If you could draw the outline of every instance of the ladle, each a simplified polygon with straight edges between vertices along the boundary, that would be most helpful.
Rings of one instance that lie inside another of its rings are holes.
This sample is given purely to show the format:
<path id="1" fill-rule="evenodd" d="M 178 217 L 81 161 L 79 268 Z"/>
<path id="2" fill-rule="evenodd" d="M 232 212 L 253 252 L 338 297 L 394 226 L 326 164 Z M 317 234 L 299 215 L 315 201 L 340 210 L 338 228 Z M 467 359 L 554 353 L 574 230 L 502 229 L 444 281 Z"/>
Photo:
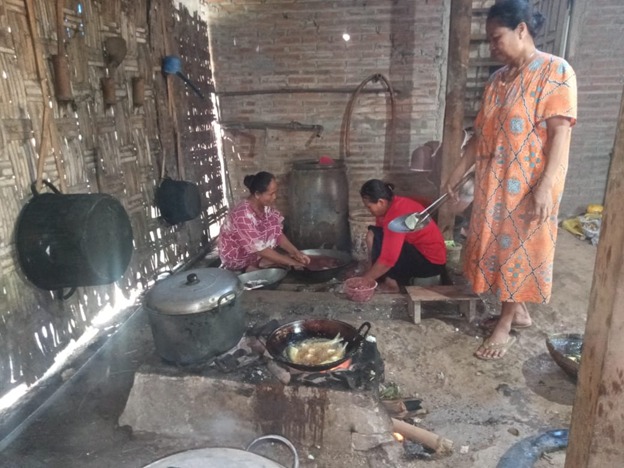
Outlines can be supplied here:
<path id="1" fill-rule="evenodd" d="M 447 191 L 421 212 L 416 212 L 400 216 L 394 219 L 388 224 L 388 228 L 392 231 L 399 233 L 409 233 L 424 228 L 429 222 L 433 213 L 448 199 L 449 194 Z M 453 191 L 457 191 L 471 178 L 473 173 L 471 172 L 464 175 L 462 179 L 454 186 Z"/>

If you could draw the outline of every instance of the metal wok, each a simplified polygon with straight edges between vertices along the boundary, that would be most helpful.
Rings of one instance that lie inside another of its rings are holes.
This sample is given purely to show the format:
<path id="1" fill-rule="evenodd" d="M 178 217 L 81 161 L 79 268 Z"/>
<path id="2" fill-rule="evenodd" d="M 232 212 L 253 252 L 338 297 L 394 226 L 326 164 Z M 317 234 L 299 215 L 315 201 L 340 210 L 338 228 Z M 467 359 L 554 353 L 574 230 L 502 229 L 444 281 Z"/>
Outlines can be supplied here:
<path id="1" fill-rule="evenodd" d="M 275 289 L 287 274 L 287 270 L 280 268 L 266 268 L 243 273 L 238 275 L 238 279 L 242 283 L 245 290 L 260 289 Z"/>
<path id="2" fill-rule="evenodd" d="M 266 349 L 276 361 L 280 362 L 290 367 L 309 372 L 316 372 L 330 369 L 339 365 L 354 355 L 367 335 L 371 327 L 370 322 L 364 322 L 358 329 L 347 323 L 340 321 L 328 319 L 308 319 L 288 323 L 277 328 L 268 338 L 266 342 Z M 334 339 L 339 333 L 343 340 L 347 344 L 344 357 L 332 362 L 316 366 L 294 363 L 290 361 L 284 352 L 288 346 L 300 343 L 311 338 L 321 338 Z"/>
<path id="3" fill-rule="evenodd" d="M 328 281 L 335 277 L 341 272 L 350 264 L 352 263 L 353 259 L 349 253 L 333 249 L 307 249 L 305 250 L 301 250 L 302 253 L 311 257 L 320 257 L 318 256 L 328 257 L 334 260 L 336 264 L 336 266 L 316 270 L 316 269 L 305 268 L 292 270 L 292 274 L 297 278 L 303 281 L 314 283 L 318 283 Z"/>

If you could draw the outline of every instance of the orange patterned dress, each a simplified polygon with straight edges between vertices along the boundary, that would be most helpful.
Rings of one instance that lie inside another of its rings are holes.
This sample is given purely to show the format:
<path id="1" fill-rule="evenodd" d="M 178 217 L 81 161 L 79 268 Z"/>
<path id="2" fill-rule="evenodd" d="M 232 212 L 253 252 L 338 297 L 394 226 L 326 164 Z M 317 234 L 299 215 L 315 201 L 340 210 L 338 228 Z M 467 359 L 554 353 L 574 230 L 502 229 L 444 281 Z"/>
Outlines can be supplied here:
<path id="1" fill-rule="evenodd" d="M 574 125 L 577 111 L 575 72 L 565 60 L 539 51 L 509 83 L 503 80 L 506 66 L 494 73 L 485 88 L 481 109 L 475 121 L 475 136 L 477 140 L 475 198 L 465 252 L 464 272 L 476 293 L 492 292 L 500 301 L 547 303 L 551 295 L 554 252 L 557 233 L 557 214 L 564 186 L 567 165 L 559 168 L 553 190 L 554 207 L 550 218 L 542 224 L 530 221 L 527 212 L 533 189 L 539 181 L 546 162 L 547 135 L 546 120 L 554 116 L 567 117 Z"/>

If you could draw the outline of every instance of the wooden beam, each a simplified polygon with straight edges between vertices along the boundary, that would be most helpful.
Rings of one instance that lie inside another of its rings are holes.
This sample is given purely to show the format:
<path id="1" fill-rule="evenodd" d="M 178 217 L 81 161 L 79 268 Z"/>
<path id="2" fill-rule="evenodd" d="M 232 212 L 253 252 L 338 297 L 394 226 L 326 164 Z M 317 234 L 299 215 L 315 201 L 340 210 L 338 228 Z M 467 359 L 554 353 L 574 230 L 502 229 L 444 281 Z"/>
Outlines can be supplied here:
<path id="1" fill-rule="evenodd" d="M 461 147 L 464 137 L 464 105 L 469 57 L 472 10 L 472 0 L 455 0 L 451 2 L 447 74 L 446 100 L 443 135 L 441 150 L 442 163 L 441 184 L 446 181 L 459 160 Z M 442 206 L 438 214 L 438 224 L 445 238 L 453 239 L 454 215 L 447 204 Z"/>
<path id="2" fill-rule="evenodd" d="M 606 199 L 591 291 L 576 397 L 573 409 L 569 446 L 567 452 L 565 468 L 590 467 L 607 467 L 624 466 L 624 339 L 624 228 L 624 132 L 624 102 L 623 98 L 606 193 Z"/>

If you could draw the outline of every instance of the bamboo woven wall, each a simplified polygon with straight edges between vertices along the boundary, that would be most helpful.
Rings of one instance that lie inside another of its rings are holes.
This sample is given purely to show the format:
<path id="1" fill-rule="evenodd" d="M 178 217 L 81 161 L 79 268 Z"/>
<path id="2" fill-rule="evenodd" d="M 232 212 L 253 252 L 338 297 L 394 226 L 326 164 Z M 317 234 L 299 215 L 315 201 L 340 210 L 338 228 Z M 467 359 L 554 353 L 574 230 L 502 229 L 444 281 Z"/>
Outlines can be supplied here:
<path id="1" fill-rule="evenodd" d="M 225 211 L 219 161 L 212 129 L 213 109 L 211 102 L 189 94 L 183 82 L 174 76 L 169 77 L 171 96 L 167 92 L 167 80 L 161 72 L 161 60 L 165 53 L 180 55 L 186 73 L 209 96 L 212 85 L 206 24 L 185 10 L 175 10 L 169 0 L 65 0 L 62 36 L 70 65 L 73 103 L 59 104 L 52 98 L 53 126 L 57 131 L 58 162 L 51 153 L 45 160 L 44 177 L 58 186 L 67 186 L 67 193 L 105 192 L 117 197 L 130 215 L 134 236 L 135 248 L 130 265 L 124 277 L 114 285 L 79 288 L 78 293 L 65 302 L 54 299 L 53 294 L 36 288 L 23 277 L 16 255 L 14 233 L 15 223 L 22 207 L 31 198 L 30 185 L 35 180 L 45 95 L 37 71 L 34 43 L 39 46 L 45 67 L 43 79 L 44 91 L 54 96 L 51 56 L 57 53 L 56 6 L 52 0 L 0 0 L 0 213 L 0 395 L 21 383 L 31 384 L 50 367 L 59 351 L 84 332 L 97 312 L 106 305 L 119 303 L 119 293 L 129 298 L 131 290 L 145 288 L 157 273 L 187 260 L 210 245 L 217 225 Z M 164 224 L 153 205 L 154 190 L 158 182 L 162 155 L 166 155 L 166 173 L 178 179 L 174 131 L 178 127 L 184 179 L 198 183 L 204 196 L 201 218 L 173 227 Z M 107 69 L 107 57 L 103 50 L 104 39 L 120 35 L 127 43 L 127 55 L 119 67 Z M 116 102 L 113 106 L 104 106 L 100 80 L 107 75 L 114 78 Z M 145 85 L 145 105 L 135 106 L 132 100 L 132 78 L 143 77 Z M 34 40 L 29 31 L 29 3 L 33 4 L 37 30 Z"/>

